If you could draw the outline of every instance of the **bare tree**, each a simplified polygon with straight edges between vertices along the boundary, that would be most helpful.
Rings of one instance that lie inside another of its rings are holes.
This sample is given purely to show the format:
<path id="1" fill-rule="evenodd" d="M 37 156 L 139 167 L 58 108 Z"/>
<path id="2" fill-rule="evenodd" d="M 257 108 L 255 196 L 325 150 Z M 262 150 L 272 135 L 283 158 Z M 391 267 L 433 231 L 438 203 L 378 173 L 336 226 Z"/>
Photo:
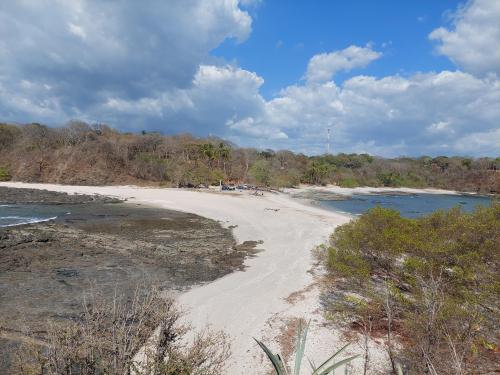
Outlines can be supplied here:
<path id="1" fill-rule="evenodd" d="M 393 323 L 395 312 L 395 306 L 392 295 L 391 288 L 388 282 L 386 280 L 385 287 L 385 295 L 384 308 L 387 320 L 387 350 L 391 365 L 392 370 L 395 375 L 397 372 L 396 363 L 394 355 L 393 344 Z"/>
<path id="2" fill-rule="evenodd" d="M 230 354 L 230 348 L 227 336 L 222 332 L 213 332 L 207 329 L 194 335 L 192 342 L 183 343 L 182 339 L 190 328 L 179 323 L 181 313 L 171 298 L 162 297 L 158 288 L 149 289 L 137 288 L 132 298 L 126 302 L 117 297 L 110 301 L 106 301 L 98 294 L 93 294 L 85 303 L 85 310 L 78 321 L 48 325 L 44 345 L 39 345 L 33 341 L 22 346 L 14 361 L 13 374 L 20 375 L 71 375 L 75 374 L 88 375 L 108 374 L 113 375 L 154 375 L 199 374 L 215 375 L 222 371 Z"/>

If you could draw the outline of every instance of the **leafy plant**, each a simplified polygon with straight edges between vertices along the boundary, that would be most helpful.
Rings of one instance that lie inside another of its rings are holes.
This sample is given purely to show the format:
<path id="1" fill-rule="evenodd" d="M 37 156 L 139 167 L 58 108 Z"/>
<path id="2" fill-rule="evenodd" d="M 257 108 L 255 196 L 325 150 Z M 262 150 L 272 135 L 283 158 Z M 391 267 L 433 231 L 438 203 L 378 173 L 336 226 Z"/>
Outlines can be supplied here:
<path id="1" fill-rule="evenodd" d="M 359 186 L 359 184 L 356 179 L 352 178 L 343 178 L 338 183 L 340 187 L 350 188 L 354 188 Z"/>
<path id="2" fill-rule="evenodd" d="M 484 342 L 498 342 L 494 333 L 498 319 L 497 308 L 499 304 L 500 286 L 498 282 L 498 265 L 500 261 L 500 203 L 493 199 L 490 207 L 477 207 L 474 212 L 466 213 L 457 208 L 446 211 L 437 211 L 433 214 L 415 219 L 404 218 L 396 211 L 377 207 L 362 215 L 356 220 L 337 228 L 332 236 L 324 258 L 331 275 L 337 282 L 329 291 L 328 301 L 325 305 L 332 316 L 345 318 L 347 323 L 365 327 L 366 317 L 370 317 L 369 323 L 380 332 L 387 333 L 386 346 L 394 374 L 404 370 L 398 370 L 397 362 L 401 361 L 416 373 L 446 373 L 451 365 L 455 373 L 484 373 L 496 367 L 492 355 L 494 348 L 485 346 Z M 392 346 L 398 337 L 403 339 L 397 349 Z"/>
<path id="3" fill-rule="evenodd" d="M 0 181 L 9 181 L 11 178 L 10 174 L 4 169 L 5 168 L 0 167 Z"/>
<path id="4" fill-rule="evenodd" d="M 279 354 L 273 354 L 269 348 L 262 342 L 256 339 L 255 340 L 271 362 L 275 371 L 275 375 L 299 375 L 304 354 L 308 331 L 310 323 L 308 323 L 303 329 L 300 321 L 299 324 L 296 338 L 295 349 L 295 359 L 293 372 L 289 372 L 286 364 Z M 347 344 L 331 356 L 319 366 L 317 367 L 309 360 L 312 371 L 311 375 L 327 375 L 333 373 L 334 370 L 349 363 L 359 355 L 356 355 L 348 357 L 337 362 L 335 361 L 342 352 L 351 344 Z"/>
<path id="5" fill-rule="evenodd" d="M 249 174 L 254 178 L 257 183 L 267 186 L 269 185 L 271 176 L 271 166 L 269 162 L 261 159 L 256 161 L 249 170 Z"/>

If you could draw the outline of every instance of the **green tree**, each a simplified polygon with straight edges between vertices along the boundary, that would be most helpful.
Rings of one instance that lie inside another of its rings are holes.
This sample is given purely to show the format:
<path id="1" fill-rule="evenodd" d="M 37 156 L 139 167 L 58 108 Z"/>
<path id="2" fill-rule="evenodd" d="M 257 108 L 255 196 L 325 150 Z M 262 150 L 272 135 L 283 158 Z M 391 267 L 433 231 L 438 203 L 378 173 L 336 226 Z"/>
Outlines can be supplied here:
<path id="1" fill-rule="evenodd" d="M 222 160 L 224 174 L 226 174 L 226 164 L 230 157 L 231 153 L 231 149 L 229 146 L 222 142 L 220 142 L 217 150 L 218 160 L 218 165 L 220 168 L 220 161 Z"/>
<path id="2" fill-rule="evenodd" d="M 214 161 L 217 157 L 217 151 L 212 143 L 204 143 L 200 145 L 199 149 L 202 156 L 207 160 L 208 160 L 209 166 L 212 167 L 213 160 Z"/>
<path id="3" fill-rule="evenodd" d="M 324 184 L 325 180 L 328 175 L 332 170 L 332 166 L 324 161 L 318 160 L 313 160 L 310 164 L 306 172 L 306 177 L 307 181 L 313 184 Z"/>
<path id="4" fill-rule="evenodd" d="M 260 159 L 255 162 L 249 169 L 249 174 L 254 178 L 257 183 L 262 185 L 269 186 L 271 177 L 271 171 L 270 164 L 267 160 Z"/>

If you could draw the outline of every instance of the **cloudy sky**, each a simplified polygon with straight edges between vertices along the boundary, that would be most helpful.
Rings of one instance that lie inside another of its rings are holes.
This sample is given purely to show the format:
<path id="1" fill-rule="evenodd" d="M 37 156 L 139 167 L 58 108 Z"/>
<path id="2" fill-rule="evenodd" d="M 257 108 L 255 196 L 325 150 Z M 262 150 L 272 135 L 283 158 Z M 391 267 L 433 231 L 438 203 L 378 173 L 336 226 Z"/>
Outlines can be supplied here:
<path id="1" fill-rule="evenodd" d="M 243 146 L 286 148 L 310 154 L 325 153 L 326 128 L 332 130 L 332 152 L 365 152 L 386 156 L 411 155 L 500 155 L 500 0 L 472 0 L 464 2 L 445 0 L 396 1 L 220 0 L 18 0 L 0 2 L 0 121 L 21 123 L 38 122 L 59 126 L 72 119 L 106 123 L 123 130 L 154 130 L 166 133 L 191 132 L 202 136 L 211 134 L 223 137 Z"/>

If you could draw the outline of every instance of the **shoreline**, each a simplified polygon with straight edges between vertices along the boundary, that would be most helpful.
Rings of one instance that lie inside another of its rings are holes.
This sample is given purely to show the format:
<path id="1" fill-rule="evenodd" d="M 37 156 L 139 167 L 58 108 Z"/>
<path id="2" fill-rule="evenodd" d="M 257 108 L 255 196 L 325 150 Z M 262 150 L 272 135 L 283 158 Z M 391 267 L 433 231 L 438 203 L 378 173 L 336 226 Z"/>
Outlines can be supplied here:
<path id="1" fill-rule="evenodd" d="M 324 320 L 319 301 L 319 290 L 314 269 L 313 248 L 325 243 L 336 226 L 350 221 L 351 217 L 317 207 L 306 205 L 286 194 L 265 193 L 261 196 L 254 196 L 246 192 L 233 194 L 177 189 L 166 189 L 125 186 L 95 187 L 7 182 L 0 185 L 10 187 L 44 189 L 69 193 L 98 194 L 126 199 L 130 202 L 195 214 L 218 221 L 226 228 L 232 228 L 234 236 L 238 243 L 246 241 L 263 241 L 256 249 L 262 250 L 254 257 L 247 258 L 244 262 L 244 271 L 235 271 L 207 284 L 194 287 L 178 296 L 179 305 L 187 311 L 186 319 L 197 331 L 209 325 L 214 329 L 221 329 L 230 335 L 232 342 L 232 356 L 227 370 L 227 374 L 266 373 L 268 366 L 267 360 L 251 337 L 262 339 L 274 351 L 280 351 L 278 336 L 291 320 L 304 317 L 312 320 L 306 354 L 310 358 L 317 363 L 325 359 L 332 350 L 339 347 L 345 340 L 341 333 L 325 326 L 330 323 Z M 384 352 L 374 352 L 374 362 L 386 363 Z M 354 361 L 354 367 L 360 366 Z"/>
<path id="2" fill-rule="evenodd" d="M 412 194 L 432 194 L 455 195 L 483 195 L 488 196 L 492 194 L 481 194 L 474 192 L 463 192 L 454 190 L 450 190 L 433 188 L 416 188 L 398 187 L 400 188 L 392 187 L 367 187 L 345 188 L 334 185 L 318 186 L 301 185 L 297 188 L 288 188 L 283 191 L 290 194 L 296 193 L 300 193 L 308 191 L 315 192 L 324 192 L 336 194 L 343 196 L 350 196 L 354 194 L 387 194 L 391 193 Z"/>
<path id="3" fill-rule="evenodd" d="M 351 219 L 356 219 L 359 215 L 333 208 L 327 208 L 320 203 L 321 201 L 336 200 L 347 200 L 354 195 L 389 195 L 393 194 L 402 195 L 427 194 L 432 195 L 467 196 L 490 196 L 489 194 L 467 193 L 457 191 L 431 188 L 419 189 L 412 188 L 368 187 L 344 188 L 334 185 L 321 186 L 301 185 L 296 188 L 288 188 L 284 189 L 283 193 L 289 195 L 293 199 L 300 202 L 304 205 L 335 213 L 349 217 Z"/>
<path id="4" fill-rule="evenodd" d="M 0 190 L 0 199 L 14 201 L 23 206 L 21 216 L 26 216 L 47 213 L 52 216 L 57 213 L 56 219 L 43 223 L 31 223 L 0 228 L 0 373 L 7 373 L 17 347 L 26 337 L 25 332 L 38 331 L 40 326 L 44 327 L 46 321 L 57 322 L 74 319 L 81 314 L 85 295 L 96 289 L 106 299 L 112 299 L 116 291 L 127 300 L 138 285 L 154 284 L 174 295 L 194 287 L 208 283 L 243 267 L 244 258 L 254 255 L 253 242 L 238 246 L 230 230 L 212 220 L 196 215 L 128 202 L 104 203 L 110 200 L 74 195 L 61 195 L 55 192 L 9 188 Z M 64 205 L 62 201 L 72 202 Z M 22 203 L 28 200 L 32 203 Z"/>

